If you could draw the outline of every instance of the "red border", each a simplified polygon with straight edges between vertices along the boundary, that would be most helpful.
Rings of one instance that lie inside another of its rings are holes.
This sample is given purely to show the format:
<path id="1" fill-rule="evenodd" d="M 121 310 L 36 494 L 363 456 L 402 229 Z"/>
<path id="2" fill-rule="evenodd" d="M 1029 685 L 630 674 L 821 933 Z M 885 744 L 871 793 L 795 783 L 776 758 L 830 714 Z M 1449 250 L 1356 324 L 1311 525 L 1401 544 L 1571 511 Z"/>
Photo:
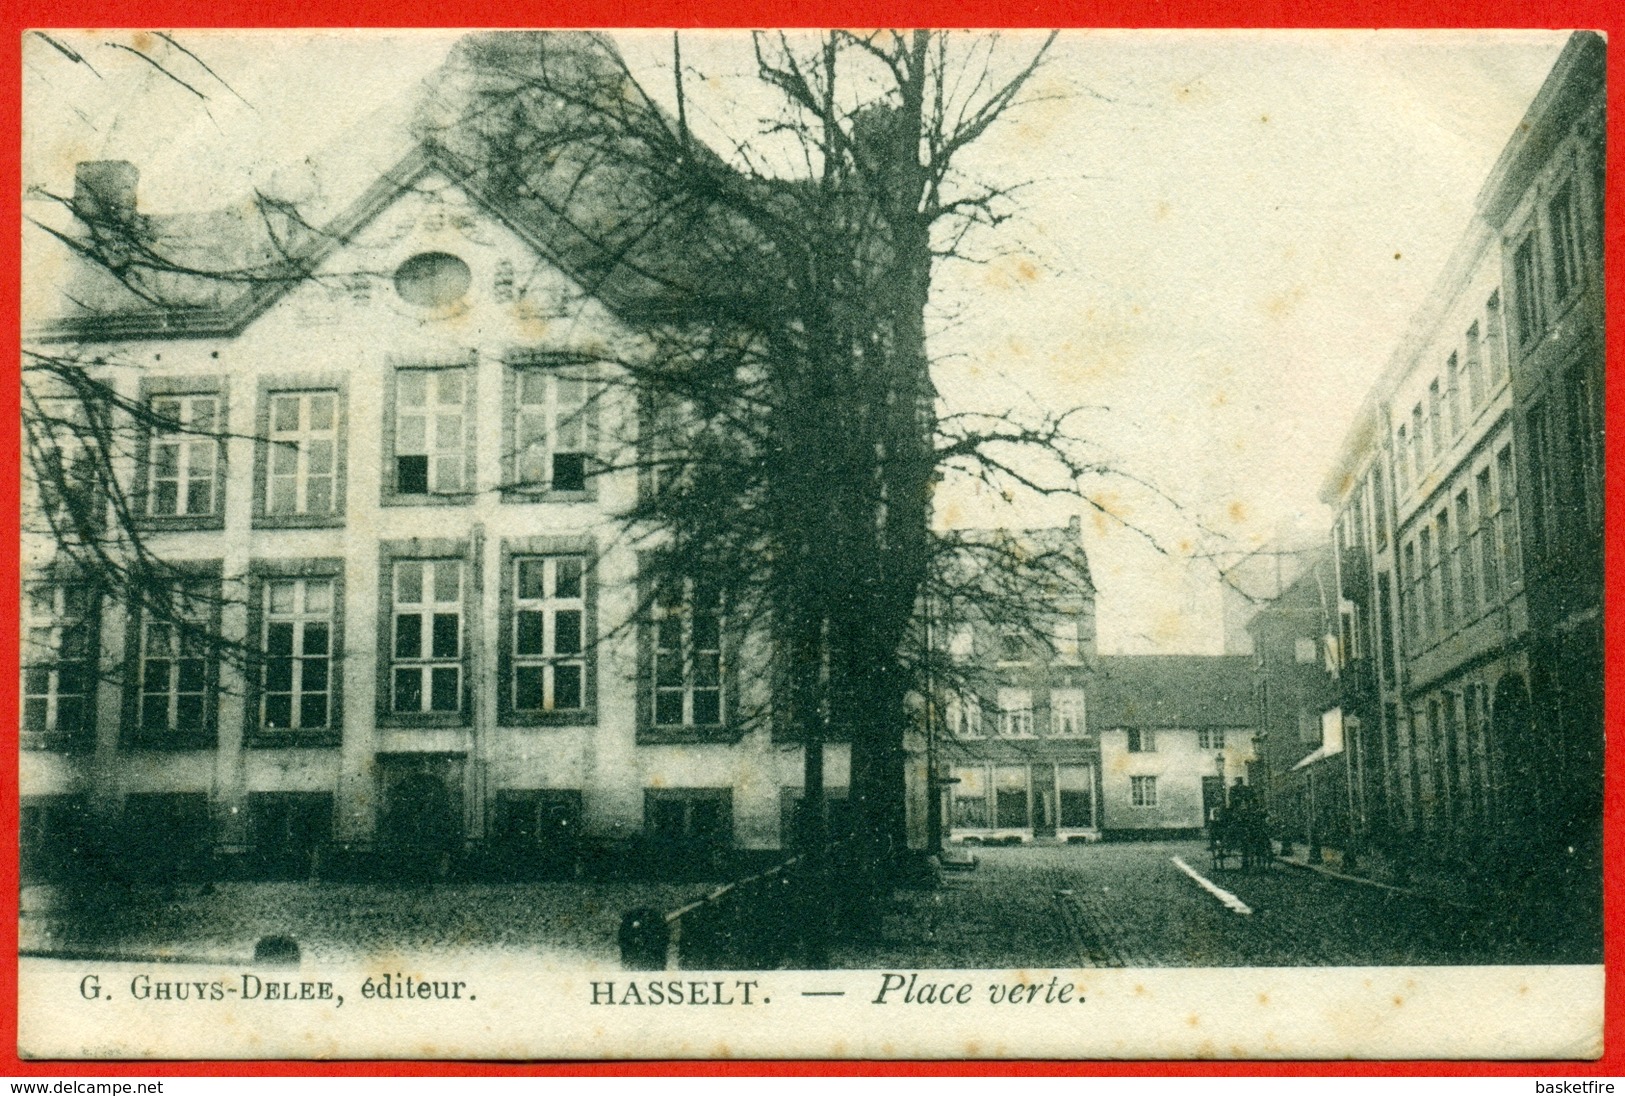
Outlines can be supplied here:
<path id="1" fill-rule="evenodd" d="M 1614 0 L 1318 0 L 1102 0 L 1089 11 L 1061 0 L 1025 0 L 1019 5 L 990 0 L 707 0 L 578 0 L 567 9 L 473 0 L 406 6 L 395 0 L 155 0 L 142 4 L 97 0 L 65 7 L 42 0 L 21 0 L 11 7 L 3 55 L 6 89 L 0 100 L 0 128 L 11 134 L 12 155 L 0 157 L 0 192 L 12 195 L 0 209 L 5 293 L 0 294 L 0 328 L 19 331 L 21 43 L 23 30 L 33 26 L 291 27 L 362 26 L 778 26 L 873 25 L 1167 27 L 1514 27 L 1598 29 L 1625 42 L 1625 9 Z M 1625 1073 L 1625 982 L 1618 964 L 1621 929 L 1617 902 L 1607 902 L 1606 1053 L 1598 1062 L 1155 1062 L 672 1062 L 516 1064 L 388 1062 L 27 1062 L 16 1058 L 16 1001 L 10 992 L 0 1002 L 0 1071 L 7 1075 L 148 1076 L 483 1076 L 940 1075 L 1317 1076 L 1619 1076 Z M 0 797 L 0 856 L 0 955 L 15 955 L 17 927 L 17 760 L 15 729 L 18 675 L 7 668 L 0 671 L 5 786 Z M 1608 222 L 1605 226 L 1609 317 L 1622 315 L 1621 265 L 1625 242 L 1621 116 L 1625 118 L 1625 50 L 1616 46 L 1609 55 Z M 0 460 L 0 668 L 17 666 L 18 460 Z M 1625 884 L 1619 837 L 1625 822 L 1625 765 L 1616 739 L 1607 763 L 1605 891 L 1611 897 Z M 1625 437 L 1609 429 L 1607 543 L 1616 546 L 1625 526 Z M 1625 556 L 1608 551 L 1605 642 L 1609 651 L 1620 650 Z M 1625 663 L 1607 662 L 1606 725 L 1625 726 Z M 1625 427 L 1625 371 L 1609 370 L 1606 396 L 1610 428 Z M 0 422 L 17 423 L 20 387 L 11 379 L 0 385 Z M 1625 324 L 1610 323 L 1605 345 L 1610 363 L 1622 360 Z M 17 370 L 17 357 L 7 356 L 5 372 Z"/>

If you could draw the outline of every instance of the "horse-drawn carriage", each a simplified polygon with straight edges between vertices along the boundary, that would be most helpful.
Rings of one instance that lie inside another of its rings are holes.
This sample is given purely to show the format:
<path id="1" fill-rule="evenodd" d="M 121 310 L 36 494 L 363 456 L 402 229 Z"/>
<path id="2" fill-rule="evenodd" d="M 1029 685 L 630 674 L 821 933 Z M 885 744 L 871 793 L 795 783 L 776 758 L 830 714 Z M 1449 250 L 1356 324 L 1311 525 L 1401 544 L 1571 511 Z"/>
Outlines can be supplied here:
<path id="1" fill-rule="evenodd" d="M 1274 858 L 1266 813 L 1252 801 L 1241 801 L 1215 809 L 1208 825 L 1209 848 L 1214 870 L 1225 870 L 1235 861 L 1244 872 L 1268 867 Z"/>

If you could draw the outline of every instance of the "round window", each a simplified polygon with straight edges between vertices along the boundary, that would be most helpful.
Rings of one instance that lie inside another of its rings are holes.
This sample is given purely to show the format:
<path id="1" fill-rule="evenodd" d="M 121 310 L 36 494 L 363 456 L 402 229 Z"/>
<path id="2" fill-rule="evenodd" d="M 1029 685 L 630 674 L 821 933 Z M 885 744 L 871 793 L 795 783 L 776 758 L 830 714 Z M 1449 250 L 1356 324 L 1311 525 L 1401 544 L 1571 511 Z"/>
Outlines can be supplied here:
<path id="1" fill-rule="evenodd" d="M 471 284 L 471 273 L 467 264 L 456 256 L 441 252 L 421 253 L 403 262 L 395 271 L 394 282 L 398 295 L 408 303 L 425 308 L 443 308 L 456 303 L 465 295 Z"/>

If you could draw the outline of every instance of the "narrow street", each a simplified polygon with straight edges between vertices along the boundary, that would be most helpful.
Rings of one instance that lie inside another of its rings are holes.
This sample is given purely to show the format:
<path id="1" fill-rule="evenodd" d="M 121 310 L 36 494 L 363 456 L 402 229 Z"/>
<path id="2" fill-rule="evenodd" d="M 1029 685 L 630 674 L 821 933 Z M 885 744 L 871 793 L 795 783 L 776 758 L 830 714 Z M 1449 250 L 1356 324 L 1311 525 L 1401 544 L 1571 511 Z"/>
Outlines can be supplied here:
<path id="1" fill-rule="evenodd" d="M 1325 876 L 1279 863 L 1262 872 L 1214 871 L 1205 844 L 1189 841 L 974 849 L 979 865 L 974 872 L 948 872 L 941 889 L 900 892 L 874 943 L 838 949 L 834 962 L 841 967 L 983 968 L 1296 965 L 1366 966 L 1596 961 L 1584 956 L 1551 955 L 1505 934 L 1498 916 Z M 1176 857 L 1251 911 L 1238 913 L 1178 867 Z"/>

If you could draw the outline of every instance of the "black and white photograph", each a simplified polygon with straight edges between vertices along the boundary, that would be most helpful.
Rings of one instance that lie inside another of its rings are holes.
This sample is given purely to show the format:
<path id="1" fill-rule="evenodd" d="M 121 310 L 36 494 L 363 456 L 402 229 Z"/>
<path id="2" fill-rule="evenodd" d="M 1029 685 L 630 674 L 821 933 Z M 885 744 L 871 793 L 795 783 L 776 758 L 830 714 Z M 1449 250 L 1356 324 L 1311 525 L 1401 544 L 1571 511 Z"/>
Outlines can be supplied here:
<path id="1" fill-rule="evenodd" d="M 1363 1057 L 1594 1058 L 1602 1053 L 1605 38 L 1589 31 L 149 31 L 31 30 L 23 41 L 19 1055 L 64 1058 Z"/>

